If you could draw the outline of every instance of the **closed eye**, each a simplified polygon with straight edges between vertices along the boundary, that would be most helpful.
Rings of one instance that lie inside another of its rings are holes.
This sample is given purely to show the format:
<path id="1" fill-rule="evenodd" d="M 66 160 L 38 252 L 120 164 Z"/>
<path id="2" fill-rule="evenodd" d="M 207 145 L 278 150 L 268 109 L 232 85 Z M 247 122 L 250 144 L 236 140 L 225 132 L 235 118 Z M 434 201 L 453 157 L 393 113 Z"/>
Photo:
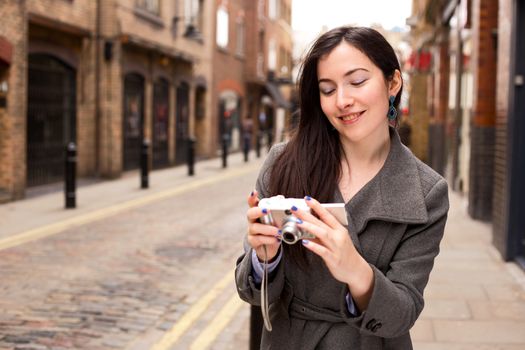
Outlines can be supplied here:
<path id="1" fill-rule="evenodd" d="M 357 86 L 355 87 L 362 85 L 365 81 L 366 83 L 367 79 L 364 79 L 362 80 L 351 82 L 352 87 L 353 86 Z"/>
<path id="2" fill-rule="evenodd" d="M 332 94 L 335 90 L 336 89 L 320 89 L 320 93 L 326 96 L 328 96 Z"/>

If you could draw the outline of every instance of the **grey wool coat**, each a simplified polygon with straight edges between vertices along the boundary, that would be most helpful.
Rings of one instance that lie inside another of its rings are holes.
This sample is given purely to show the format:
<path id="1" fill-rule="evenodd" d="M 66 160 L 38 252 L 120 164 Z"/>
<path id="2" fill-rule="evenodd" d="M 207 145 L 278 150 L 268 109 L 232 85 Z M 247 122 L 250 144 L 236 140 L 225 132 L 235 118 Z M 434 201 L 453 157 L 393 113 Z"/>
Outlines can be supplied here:
<path id="1" fill-rule="evenodd" d="M 447 183 L 443 178 L 419 160 L 402 144 L 396 131 L 391 128 L 391 149 L 381 171 L 356 194 L 345 206 L 347 213 L 349 235 L 360 254 L 368 261 L 374 272 L 374 286 L 368 308 L 355 317 L 349 314 L 345 298 L 348 292 L 347 286 L 333 278 L 321 258 L 307 250 L 308 270 L 302 269 L 284 252 L 281 262 L 272 273 L 268 286 L 272 332 L 263 329 L 261 349 L 327 349 L 334 350 L 341 349 L 362 350 L 391 349 L 408 350 L 412 348 L 409 332 L 424 307 L 423 295 L 443 234 L 449 206 Z M 247 252 L 238 259 L 235 275 L 238 293 L 243 300 L 254 305 L 260 305 L 260 289 L 252 277 L 251 252 Z M 269 196 L 267 189 L 269 168 L 285 146 L 281 143 L 271 150 L 257 180 L 257 189 L 262 197 Z M 342 196 L 338 190 L 334 195 L 334 201 L 343 202 Z"/>

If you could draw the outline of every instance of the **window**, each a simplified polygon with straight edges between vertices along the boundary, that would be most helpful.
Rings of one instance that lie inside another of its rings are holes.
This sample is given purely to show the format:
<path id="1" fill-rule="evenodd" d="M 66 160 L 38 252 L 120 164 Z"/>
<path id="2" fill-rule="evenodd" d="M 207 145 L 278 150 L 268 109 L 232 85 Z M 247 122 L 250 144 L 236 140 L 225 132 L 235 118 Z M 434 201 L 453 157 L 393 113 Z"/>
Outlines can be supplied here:
<path id="1" fill-rule="evenodd" d="M 217 45 L 225 49 L 228 45 L 229 37 L 229 16 L 227 10 L 222 4 L 217 11 L 217 18 L 216 39 Z"/>
<path id="2" fill-rule="evenodd" d="M 203 4 L 204 0 L 184 0 L 184 15 L 183 13 L 184 24 L 187 34 L 190 30 L 191 32 L 195 31 L 199 33 L 203 33 L 203 22 L 204 24 L 203 15 Z"/>
<path id="3" fill-rule="evenodd" d="M 272 71 L 276 71 L 275 70 L 277 66 L 277 54 L 276 43 L 275 39 L 271 39 L 269 43 L 268 50 L 268 61 L 267 59 L 268 65 L 268 70 Z"/>
<path id="4" fill-rule="evenodd" d="M 280 47 L 279 54 L 279 71 L 280 75 L 287 76 L 289 72 L 289 57 L 290 57 L 288 52 L 284 47 Z"/>
<path id="5" fill-rule="evenodd" d="M 236 33 L 237 33 L 236 54 L 241 56 L 244 55 L 244 49 L 245 31 L 244 20 L 241 16 L 237 19 L 236 28 L 237 28 Z"/>
<path id="6" fill-rule="evenodd" d="M 269 0 L 268 7 L 268 17 L 272 20 L 274 20 L 278 18 L 279 5 L 279 1 L 277 0 Z"/>
<path id="7" fill-rule="evenodd" d="M 158 15 L 160 14 L 160 0 L 136 0 L 137 7 L 138 7 L 149 12 L 153 14 Z"/>

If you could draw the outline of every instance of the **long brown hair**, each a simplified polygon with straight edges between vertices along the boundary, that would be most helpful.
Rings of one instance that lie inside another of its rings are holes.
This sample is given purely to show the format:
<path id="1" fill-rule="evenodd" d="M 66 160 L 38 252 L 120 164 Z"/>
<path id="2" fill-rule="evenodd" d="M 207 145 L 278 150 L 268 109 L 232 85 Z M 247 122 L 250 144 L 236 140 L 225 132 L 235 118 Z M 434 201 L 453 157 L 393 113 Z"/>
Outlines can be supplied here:
<path id="1" fill-rule="evenodd" d="M 380 33 L 370 28 L 345 26 L 333 29 L 323 34 L 316 40 L 304 59 L 299 80 L 299 99 L 300 113 L 299 122 L 284 150 L 276 160 L 270 172 L 269 190 L 272 196 L 280 194 L 289 197 L 301 198 L 307 195 L 311 196 L 321 202 L 331 202 L 336 191 L 341 173 L 341 163 L 342 149 L 338 133 L 328 120 L 321 109 L 318 83 L 317 68 L 319 59 L 328 54 L 344 40 L 351 45 L 362 52 L 378 67 L 382 70 L 386 82 L 391 80 L 396 70 L 401 70 L 394 50 Z M 300 244 L 286 247 L 292 255 L 299 256 L 299 263 L 304 266 L 301 261 L 305 262 Z M 400 101 L 402 90 L 401 88 L 394 101 L 394 105 L 397 110 Z"/>

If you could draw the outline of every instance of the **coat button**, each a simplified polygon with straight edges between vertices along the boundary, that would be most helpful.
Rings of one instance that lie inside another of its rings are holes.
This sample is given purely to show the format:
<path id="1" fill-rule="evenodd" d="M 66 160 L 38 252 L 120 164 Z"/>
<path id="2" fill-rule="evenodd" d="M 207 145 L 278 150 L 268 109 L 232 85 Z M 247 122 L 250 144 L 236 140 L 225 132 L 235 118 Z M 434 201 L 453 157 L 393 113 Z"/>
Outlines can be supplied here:
<path id="1" fill-rule="evenodd" d="M 372 328 L 376 325 L 376 321 L 375 319 L 371 319 L 366 325 L 366 329 L 371 330 L 372 330 Z"/>
<path id="2" fill-rule="evenodd" d="M 371 331 L 374 333 L 376 333 L 378 329 L 380 329 L 382 327 L 382 323 L 381 322 L 377 322 L 372 328 Z"/>

